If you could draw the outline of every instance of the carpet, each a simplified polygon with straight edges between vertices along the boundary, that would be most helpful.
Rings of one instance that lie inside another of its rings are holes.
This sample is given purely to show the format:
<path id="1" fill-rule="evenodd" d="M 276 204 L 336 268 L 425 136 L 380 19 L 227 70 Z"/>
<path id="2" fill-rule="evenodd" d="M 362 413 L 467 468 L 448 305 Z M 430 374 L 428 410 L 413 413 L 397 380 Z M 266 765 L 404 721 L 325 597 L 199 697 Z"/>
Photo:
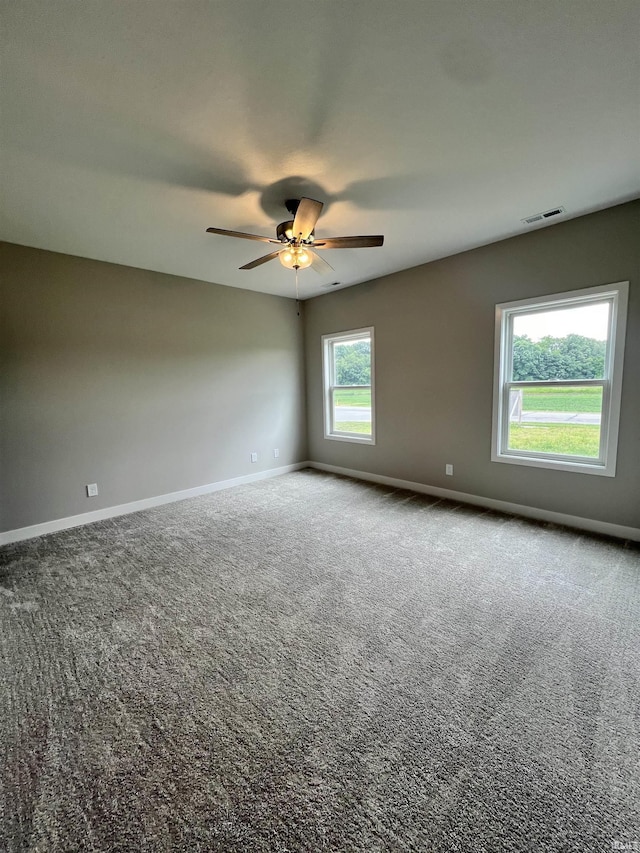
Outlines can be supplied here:
<path id="1" fill-rule="evenodd" d="M 0 548 L 0 733 L 2 776 L 0 795 L 0 850 L 9 851 L 419 851 L 423 853 L 541 851 L 552 853 L 640 849 L 640 551 L 636 545 L 399 490 L 307 470 Z"/>

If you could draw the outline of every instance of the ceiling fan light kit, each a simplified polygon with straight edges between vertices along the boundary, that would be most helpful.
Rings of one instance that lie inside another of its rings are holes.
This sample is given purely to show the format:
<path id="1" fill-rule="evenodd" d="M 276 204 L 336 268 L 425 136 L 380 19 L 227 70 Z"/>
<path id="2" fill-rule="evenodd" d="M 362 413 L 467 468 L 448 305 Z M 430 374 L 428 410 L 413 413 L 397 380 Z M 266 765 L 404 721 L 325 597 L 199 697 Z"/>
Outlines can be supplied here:
<path id="1" fill-rule="evenodd" d="M 281 248 L 244 265 L 241 270 L 252 269 L 278 257 L 285 268 L 297 271 L 311 266 L 320 274 L 334 270 L 314 249 L 336 249 L 373 247 L 383 245 L 383 235 L 326 238 L 315 241 L 315 227 L 323 208 L 323 203 L 313 199 L 303 197 L 299 200 L 289 198 L 285 203 L 286 208 L 294 218 L 280 223 L 276 228 L 276 238 L 267 237 L 211 227 L 207 229 L 208 233 L 279 244 Z"/>
<path id="2" fill-rule="evenodd" d="M 285 268 L 292 269 L 304 269 L 311 266 L 313 259 L 312 254 L 302 246 L 294 246 L 284 250 L 279 253 L 279 258 L 280 262 Z"/>

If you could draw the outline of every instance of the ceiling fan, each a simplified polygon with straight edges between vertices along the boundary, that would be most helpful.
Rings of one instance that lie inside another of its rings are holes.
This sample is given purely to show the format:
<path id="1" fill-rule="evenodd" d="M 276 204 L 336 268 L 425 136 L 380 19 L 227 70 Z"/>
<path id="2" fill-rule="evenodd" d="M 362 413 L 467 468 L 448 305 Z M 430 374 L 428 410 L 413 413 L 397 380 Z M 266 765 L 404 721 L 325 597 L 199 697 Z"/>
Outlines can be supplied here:
<path id="1" fill-rule="evenodd" d="M 322 202 L 304 197 L 300 199 L 290 199 L 285 202 L 286 208 L 293 218 L 277 225 L 275 238 L 210 227 L 207 232 L 221 235 L 265 242 L 278 245 L 278 249 L 239 268 L 245 270 L 253 269 L 276 258 L 287 268 L 297 270 L 311 267 L 321 274 L 334 270 L 315 250 L 374 247 L 383 245 L 383 235 L 371 236 L 350 236 L 315 239 L 314 229 L 324 206 Z"/>

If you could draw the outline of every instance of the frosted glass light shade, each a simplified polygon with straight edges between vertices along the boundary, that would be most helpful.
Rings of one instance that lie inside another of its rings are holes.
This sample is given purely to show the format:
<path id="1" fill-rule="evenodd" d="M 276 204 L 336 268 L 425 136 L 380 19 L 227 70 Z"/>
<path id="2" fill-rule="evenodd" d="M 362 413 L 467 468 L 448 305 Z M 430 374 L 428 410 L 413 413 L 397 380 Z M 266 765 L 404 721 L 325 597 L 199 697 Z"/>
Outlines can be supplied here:
<path id="1" fill-rule="evenodd" d="M 312 261 L 312 257 L 308 251 L 303 247 L 291 247 L 280 252 L 279 257 L 281 264 L 288 269 L 304 269 L 311 265 Z"/>

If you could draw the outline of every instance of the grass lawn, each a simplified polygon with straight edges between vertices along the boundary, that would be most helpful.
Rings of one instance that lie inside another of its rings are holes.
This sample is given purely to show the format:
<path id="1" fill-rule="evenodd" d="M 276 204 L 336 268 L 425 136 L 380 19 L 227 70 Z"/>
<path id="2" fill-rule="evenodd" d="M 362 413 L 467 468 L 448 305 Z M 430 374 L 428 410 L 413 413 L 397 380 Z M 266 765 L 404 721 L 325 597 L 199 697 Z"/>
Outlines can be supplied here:
<path id="1" fill-rule="evenodd" d="M 336 389 L 334 393 L 334 399 L 336 406 L 354 406 L 371 407 L 371 388 L 366 388 L 346 389 L 344 390 Z"/>
<path id="2" fill-rule="evenodd" d="M 509 450 L 527 450 L 597 458 L 599 451 L 600 429 L 599 425 L 567 424 L 510 424 L 509 431 Z"/>
<path id="3" fill-rule="evenodd" d="M 339 421 L 334 424 L 335 430 L 342 432 L 349 432 L 353 433 L 371 435 L 371 422 L 347 422 Z"/>
<path id="4" fill-rule="evenodd" d="M 523 396 L 523 410 L 532 412 L 537 411 L 557 411 L 578 413 L 597 413 L 601 411 L 602 403 L 602 387 L 555 387 L 553 388 L 536 388 L 524 389 Z"/>
<path id="5" fill-rule="evenodd" d="M 515 450 L 528 450 L 597 458 L 599 450 L 600 430 L 599 425 L 567 424 L 521 424 L 511 423 L 510 428 L 509 448 Z M 533 412 L 541 411 L 581 413 L 600 413 L 602 404 L 602 389 L 594 387 L 580 387 L 562 388 L 525 388 L 523 396 L 523 410 Z M 334 397 L 336 407 L 345 406 L 371 407 L 371 392 L 370 388 L 335 390 Z M 371 422 L 340 421 L 335 423 L 335 429 L 342 432 L 366 435 L 371 435 Z"/>
<path id="6" fill-rule="evenodd" d="M 595 413 L 601 412 L 602 398 L 602 389 L 595 387 L 582 387 L 562 388 L 530 388 L 524 390 L 523 399 L 523 407 L 525 411 L 557 411 Z M 369 407 L 371 403 L 371 388 L 335 390 L 334 398 L 336 406 L 356 406 Z"/>

